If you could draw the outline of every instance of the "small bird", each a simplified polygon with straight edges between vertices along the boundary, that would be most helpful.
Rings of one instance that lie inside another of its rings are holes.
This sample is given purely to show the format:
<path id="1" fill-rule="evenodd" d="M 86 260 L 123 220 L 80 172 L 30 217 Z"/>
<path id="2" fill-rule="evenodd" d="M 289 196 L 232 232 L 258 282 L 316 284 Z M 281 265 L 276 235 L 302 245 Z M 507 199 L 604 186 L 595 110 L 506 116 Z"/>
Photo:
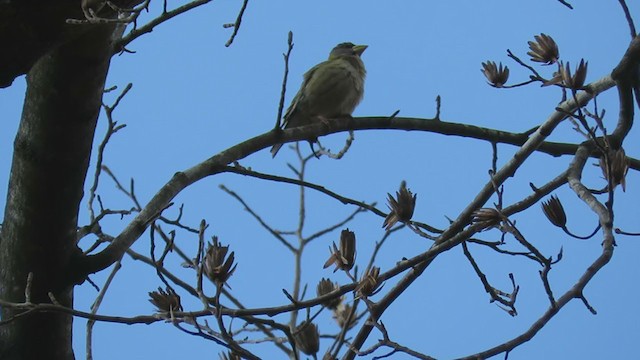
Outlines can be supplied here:
<path id="1" fill-rule="evenodd" d="M 316 65 L 305 73 L 303 77 L 303 82 L 298 92 L 293 99 L 283 118 L 283 129 L 313 124 L 315 122 L 339 117 L 350 116 L 363 97 L 364 93 L 364 82 L 366 74 L 365 68 L 361 58 L 362 53 L 367 49 L 368 45 L 355 45 L 349 42 L 345 42 L 337 45 L 330 53 L 328 60 Z M 283 144 L 276 144 L 271 149 L 272 156 L 275 156 Z M 317 138 L 309 139 L 310 144 L 316 142 Z"/>

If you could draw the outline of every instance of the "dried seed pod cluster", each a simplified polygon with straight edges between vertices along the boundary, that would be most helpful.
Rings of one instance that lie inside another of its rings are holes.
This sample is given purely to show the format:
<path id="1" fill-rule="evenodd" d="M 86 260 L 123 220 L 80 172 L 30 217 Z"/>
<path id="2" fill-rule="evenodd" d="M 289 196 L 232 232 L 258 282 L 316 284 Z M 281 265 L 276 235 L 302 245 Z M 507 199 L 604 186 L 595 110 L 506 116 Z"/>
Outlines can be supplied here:
<path id="1" fill-rule="evenodd" d="M 527 53 L 530 57 L 531 61 L 547 65 L 558 64 L 558 70 L 554 72 L 551 79 L 543 81 L 542 87 L 556 84 L 576 91 L 584 88 L 587 73 L 588 63 L 582 58 L 580 62 L 572 74 L 569 62 L 563 63 L 560 59 L 559 47 L 553 38 L 546 34 L 542 33 L 534 36 L 534 41 L 528 41 L 529 49 Z M 481 71 L 487 79 L 490 85 L 497 88 L 501 88 L 505 86 L 509 76 L 509 70 L 507 66 L 503 66 L 500 62 L 498 66 L 494 61 L 482 62 L 482 67 Z M 531 80 L 542 80 L 536 74 L 531 76 Z M 528 84 L 530 81 L 519 85 Z M 520 60 L 516 58 L 517 61 L 522 64 Z"/>
<path id="2" fill-rule="evenodd" d="M 499 88 L 503 87 L 507 81 L 509 76 L 509 70 L 507 66 L 503 66 L 500 62 L 498 66 L 494 61 L 489 61 L 481 63 L 483 68 L 481 70 L 487 79 L 489 84 L 494 87 Z"/>
<path id="3" fill-rule="evenodd" d="M 157 308 L 159 312 L 163 313 L 167 313 L 180 312 L 183 310 L 181 303 L 180 296 L 172 289 L 167 287 L 166 291 L 159 287 L 157 291 L 153 291 L 148 293 L 150 298 L 149 301 Z"/>
<path id="4" fill-rule="evenodd" d="M 503 219 L 501 213 L 497 210 L 493 208 L 480 208 L 472 213 L 472 223 L 480 225 L 482 230 L 488 230 L 492 228 L 496 227 L 500 224 Z"/>
<path id="5" fill-rule="evenodd" d="M 355 233 L 347 229 L 341 231 L 340 242 L 340 247 L 338 248 L 334 241 L 332 250 L 330 247 L 331 257 L 324 263 L 324 268 L 334 265 L 336 266 L 334 272 L 338 270 L 348 271 L 352 269 L 355 263 L 356 249 L 355 240 L 356 242 Z"/>
<path id="6" fill-rule="evenodd" d="M 315 355 L 319 350 L 319 334 L 318 329 L 316 325 L 309 321 L 304 321 L 297 326 L 295 330 L 293 335 L 295 340 L 296 347 L 306 355 Z"/>
<path id="7" fill-rule="evenodd" d="M 417 194 L 414 195 L 406 186 L 406 182 L 402 181 L 399 189 L 396 193 L 395 199 L 391 194 L 388 193 L 388 206 L 390 211 L 383 223 L 383 227 L 388 231 L 398 222 L 406 223 L 410 221 L 414 212 L 416 202 Z"/>
<path id="8" fill-rule="evenodd" d="M 317 296 L 320 297 L 331 293 L 339 288 L 338 284 L 333 282 L 329 279 L 324 278 L 320 280 L 317 286 Z M 342 297 L 337 297 L 323 302 L 323 305 L 329 309 L 334 310 L 339 306 L 342 300 Z"/>
<path id="9" fill-rule="evenodd" d="M 233 251 L 227 256 L 229 250 L 229 246 L 223 246 L 218 242 L 218 238 L 214 236 L 213 239 L 213 244 L 210 243 L 207 249 L 203 262 L 203 270 L 205 275 L 214 283 L 219 286 L 224 285 L 236 269 L 237 264 L 234 264 L 235 256 Z"/>
<path id="10" fill-rule="evenodd" d="M 358 284 L 356 288 L 356 292 L 361 296 L 365 298 L 376 294 L 381 288 L 380 286 L 382 282 L 379 276 L 380 268 L 375 266 L 370 269 L 368 273 L 364 275 Z"/>
<path id="11" fill-rule="evenodd" d="M 578 90 L 583 88 L 586 79 L 588 64 L 582 58 L 574 73 L 571 73 L 570 64 L 568 61 L 565 66 L 561 63 L 560 69 L 560 73 L 562 80 L 563 85 L 568 88 L 574 90 Z"/>
<path id="12" fill-rule="evenodd" d="M 603 156 L 600 157 L 599 164 L 605 179 L 610 182 L 613 188 L 620 184 L 624 192 L 626 189 L 626 183 L 625 181 L 626 175 L 629 169 L 629 161 L 623 148 L 620 148 L 616 150 L 608 150 L 607 159 Z M 610 166 L 607 166 L 607 162 L 609 162 Z"/>
<path id="13" fill-rule="evenodd" d="M 548 201 L 544 202 L 544 200 L 541 205 L 544 213 L 548 220 L 554 225 L 561 228 L 565 228 L 567 220 L 565 211 L 558 197 L 553 194 Z"/>
<path id="14" fill-rule="evenodd" d="M 532 61 L 537 62 L 543 63 L 545 65 L 550 65 L 555 63 L 560 59 L 559 50 L 558 46 L 551 36 L 542 33 L 539 35 L 534 36 L 535 41 L 528 41 L 530 51 L 526 54 L 530 56 Z"/>

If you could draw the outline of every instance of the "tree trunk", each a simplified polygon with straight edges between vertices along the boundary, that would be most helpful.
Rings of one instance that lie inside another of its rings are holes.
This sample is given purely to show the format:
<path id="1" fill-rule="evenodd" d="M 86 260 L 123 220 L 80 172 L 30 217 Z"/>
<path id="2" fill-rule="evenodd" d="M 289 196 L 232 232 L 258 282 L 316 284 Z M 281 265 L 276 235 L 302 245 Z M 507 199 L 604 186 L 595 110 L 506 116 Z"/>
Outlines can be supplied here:
<path id="1" fill-rule="evenodd" d="M 69 279 L 71 257 L 80 253 L 75 241 L 79 207 L 83 194 L 83 187 L 89 163 L 96 122 L 100 109 L 104 85 L 112 52 L 112 36 L 116 33 L 114 25 L 86 25 L 92 27 L 90 31 L 54 49 L 39 59 L 27 74 L 27 91 L 20 126 L 15 139 L 13 159 L 4 219 L 0 233 L 0 299 L 20 303 L 25 302 L 25 288 L 29 273 L 33 274 L 30 300 L 34 303 L 50 303 L 49 292 L 64 306 L 73 307 L 73 283 Z M 0 327 L 0 359 L 74 359 L 72 347 L 72 316 L 60 313 L 35 312 L 16 317 L 10 322 Z M 1 310 L 2 320 L 7 320 L 20 314 L 18 310 L 4 306 Z"/>

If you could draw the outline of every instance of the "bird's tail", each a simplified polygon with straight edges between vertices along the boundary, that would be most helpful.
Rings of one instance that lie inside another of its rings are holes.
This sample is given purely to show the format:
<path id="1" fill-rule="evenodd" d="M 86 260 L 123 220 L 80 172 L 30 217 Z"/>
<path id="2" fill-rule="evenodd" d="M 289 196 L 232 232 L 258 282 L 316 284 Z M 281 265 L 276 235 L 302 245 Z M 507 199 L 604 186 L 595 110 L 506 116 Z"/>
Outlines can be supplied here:
<path id="1" fill-rule="evenodd" d="M 283 145 L 284 144 L 277 144 L 273 146 L 270 151 L 272 155 L 272 158 L 274 158 L 280 149 Z"/>

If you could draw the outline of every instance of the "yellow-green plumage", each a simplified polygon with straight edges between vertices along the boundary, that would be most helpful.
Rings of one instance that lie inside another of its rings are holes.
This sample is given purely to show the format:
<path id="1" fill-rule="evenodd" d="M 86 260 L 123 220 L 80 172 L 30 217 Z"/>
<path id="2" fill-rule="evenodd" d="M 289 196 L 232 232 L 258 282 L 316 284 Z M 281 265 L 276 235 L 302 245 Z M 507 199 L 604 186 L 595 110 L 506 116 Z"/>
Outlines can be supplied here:
<path id="1" fill-rule="evenodd" d="M 365 68 L 360 56 L 368 46 L 364 45 L 355 45 L 351 43 L 341 43 L 332 50 L 328 60 L 316 65 L 304 74 L 303 81 L 300 89 L 293 99 L 284 116 L 283 127 L 288 128 L 302 126 L 318 121 L 340 117 L 350 116 L 363 97 L 364 93 Z M 275 144 L 271 150 L 272 156 L 276 155 L 282 144 Z M 309 139 L 313 143 L 317 139 Z"/>

